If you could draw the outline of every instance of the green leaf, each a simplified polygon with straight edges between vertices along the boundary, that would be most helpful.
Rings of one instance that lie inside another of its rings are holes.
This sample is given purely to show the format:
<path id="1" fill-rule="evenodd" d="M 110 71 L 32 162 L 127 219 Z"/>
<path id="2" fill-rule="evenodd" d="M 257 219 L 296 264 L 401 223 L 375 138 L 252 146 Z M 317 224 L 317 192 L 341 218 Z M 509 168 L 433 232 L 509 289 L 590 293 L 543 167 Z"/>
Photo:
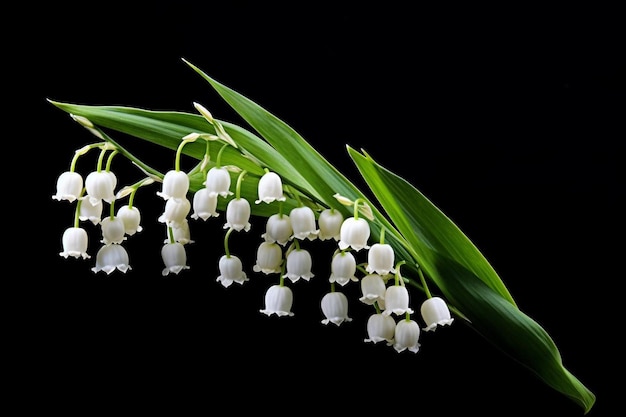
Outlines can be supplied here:
<path id="1" fill-rule="evenodd" d="M 552 340 L 544 329 L 517 308 L 512 297 L 495 271 L 481 253 L 453 222 L 417 190 L 404 180 L 381 167 L 372 160 L 347 149 L 393 224 L 408 244 L 415 259 L 449 300 L 471 323 L 474 328 L 496 346 L 529 369 L 549 385 L 566 395 L 588 412 L 595 402 L 595 396 L 563 366 L 559 352 Z M 193 65 L 189 64 L 264 138 L 280 153 L 293 156 L 302 162 L 299 167 L 321 198 L 337 191 L 353 197 L 354 187 L 340 175 L 291 128 L 247 98 L 218 82 Z"/>
<path id="2" fill-rule="evenodd" d="M 464 313 L 474 329 L 489 341 L 530 370 L 550 386 L 569 397 L 588 412 L 595 402 L 595 395 L 563 366 L 560 354 L 554 342 L 541 326 L 517 308 L 508 298 L 503 296 L 504 287 L 496 273 L 469 239 L 438 209 L 421 193 L 405 180 L 379 165 L 367 154 L 363 155 L 349 148 L 350 154 L 367 183 L 398 230 L 420 255 L 419 261 L 431 280 L 435 283 L 449 301 Z M 500 288 L 500 293 L 494 291 L 493 287 Z"/>
<path id="3" fill-rule="evenodd" d="M 236 165 L 250 172 L 250 178 L 243 182 L 243 197 L 254 201 L 258 179 L 266 166 L 280 175 L 290 187 L 294 187 L 320 206 L 336 208 L 351 216 L 351 211 L 337 202 L 333 195 L 338 193 L 353 200 L 360 197 L 370 205 L 375 219 L 372 223 L 372 238 L 376 239 L 383 227 L 386 231 L 386 241 L 392 245 L 398 259 L 407 260 L 406 270 L 415 273 L 418 264 L 449 301 L 453 310 L 462 318 L 468 320 L 476 331 L 533 372 L 548 384 L 569 397 L 589 412 L 596 397 L 562 366 L 559 352 L 547 333 L 535 322 L 517 308 L 511 295 L 489 263 L 459 228 L 455 225 L 425 197 L 407 182 L 379 165 L 370 158 L 348 148 L 350 154 L 381 206 L 382 211 L 289 126 L 249 99 L 213 79 L 198 68 L 187 62 L 260 136 L 234 124 L 220 122 L 239 147 L 224 153 L 222 164 Z M 192 132 L 215 134 L 214 127 L 201 116 L 178 112 L 159 112 L 124 107 L 90 106 L 51 102 L 68 113 L 85 117 L 96 125 L 148 141 L 169 149 L 176 149 L 182 137 Z M 182 152 L 199 160 L 204 156 L 204 144 L 193 143 L 186 146 Z M 253 214 L 269 217 L 276 208 L 254 205 Z M 216 154 L 221 144 L 211 143 L 210 154 Z M 287 203 L 288 209 L 298 204 L 292 200 Z M 200 181 L 193 182 L 197 190 Z"/>

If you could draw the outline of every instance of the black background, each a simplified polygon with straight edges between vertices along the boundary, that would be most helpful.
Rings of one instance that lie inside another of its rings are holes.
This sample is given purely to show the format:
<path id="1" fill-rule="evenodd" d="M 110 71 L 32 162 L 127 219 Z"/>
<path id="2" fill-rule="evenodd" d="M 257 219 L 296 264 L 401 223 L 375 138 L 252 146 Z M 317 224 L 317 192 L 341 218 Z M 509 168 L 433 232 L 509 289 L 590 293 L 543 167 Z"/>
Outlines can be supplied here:
<path id="1" fill-rule="evenodd" d="M 355 301 L 359 288 L 347 286 L 353 321 L 338 327 L 321 325 L 320 297 L 327 291 L 328 265 L 315 262 L 312 282 L 294 284 L 294 317 L 280 319 L 259 314 L 266 286 L 276 280 L 251 272 L 263 222 L 256 220 L 251 231 L 231 237 L 231 251 L 241 257 L 252 280 L 225 289 L 215 281 L 222 248 L 222 218 L 191 225 L 194 243 L 187 248 L 191 269 L 176 276 L 162 277 L 159 251 L 165 231 L 156 220 L 162 206 L 152 191 L 140 190 L 135 203 L 142 209 L 144 230 L 127 241 L 133 271 L 108 275 L 91 273 L 92 262 L 60 258 L 61 234 L 73 221 L 71 205 L 51 200 L 57 176 L 68 167 L 74 151 L 93 138 L 45 99 L 85 104 L 124 105 L 159 110 L 194 111 L 192 102 L 201 102 L 216 118 L 241 123 L 239 117 L 180 58 L 186 58 L 217 80 L 242 93 L 285 121 L 359 186 L 361 180 L 344 147 L 363 148 L 380 163 L 410 181 L 450 217 L 485 254 L 524 311 L 544 326 L 559 347 L 565 366 L 599 397 L 589 416 L 609 415 L 617 389 L 608 382 L 620 362 L 620 324 L 612 296 L 622 279 L 621 199 L 623 195 L 624 117 L 623 26 L 611 8 L 539 7 L 535 8 L 453 7 L 337 6 L 301 3 L 280 8 L 237 2 L 231 6 L 178 2 L 162 5 L 43 6 L 25 28 L 32 39 L 11 45 L 8 82 L 29 88 L 19 96 L 20 136 L 33 146 L 36 183 L 23 205 L 37 215 L 29 223 L 25 260 L 16 279 L 25 284 L 14 319 L 28 319 L 19 329 L 17 391 L 33 395 L 25 405 L 67 411 L 168 409 L 175 413 L 260 410 L 274 413 L 352 411 L 450 415 L 457 410 L 484 415 L 528 414 L 582 415 L 581 409 L 497 350 L 459 320 L 453 326 L 423 335 L 417 355 L 363 343 L 368 309 Z M 129 140 L 127 146 L 165 170 L 172 163 L 174 154 Z M 115 168 L 127 174 L 126 184 L 140 178 L 120 157 Z M 332 252 L 331 242 L 314 250 L 321 257 Z"/>

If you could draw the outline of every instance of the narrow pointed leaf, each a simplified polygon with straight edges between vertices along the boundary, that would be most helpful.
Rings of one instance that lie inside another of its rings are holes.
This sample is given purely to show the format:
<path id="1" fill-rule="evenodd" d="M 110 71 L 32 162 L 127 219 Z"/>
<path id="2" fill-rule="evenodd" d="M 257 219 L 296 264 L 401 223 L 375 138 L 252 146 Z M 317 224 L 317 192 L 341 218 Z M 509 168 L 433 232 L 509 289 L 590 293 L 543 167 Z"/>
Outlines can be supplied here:
<path id="1" fill-rule="evenodd" d="M 362 155 L 353 149 L 348 150 L 363 177 L 390 218 L 404 238 L 421 254 L 420 259 L 421 265 L 446 298 L 463 312 L 475 330 L 496 346 L 534 373 L 547 384 L 572 399 L 588 413 L 595 401 L 595 395 L 564 367 L 557 347 L 546 331 L 536 322 L 517 308 L 512 302 L 493 290 L 488 284 L 499 286 L 499 278 L 471 241 L 438 209 L 421 193 L 405 180 L 376 163 L 371 157 Z"/>

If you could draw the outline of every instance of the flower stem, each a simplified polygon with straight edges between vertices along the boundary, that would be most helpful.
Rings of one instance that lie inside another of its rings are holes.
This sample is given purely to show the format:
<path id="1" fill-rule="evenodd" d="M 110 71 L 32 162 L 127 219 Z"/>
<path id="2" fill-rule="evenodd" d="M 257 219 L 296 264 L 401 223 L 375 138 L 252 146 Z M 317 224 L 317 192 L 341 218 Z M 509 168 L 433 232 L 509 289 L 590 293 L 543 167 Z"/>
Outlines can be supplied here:
<path id="1" fill-rule="evenodd" d="M 426 282 L 425 277 L 421 268 L 421 267 L 418 266 L 417 272 L 418 274 L 423 287 L 423 289 L 427 297 L 427 298 L 431 298 L 432 296 L 430 292 Z"/>
<path id="2" fill-rule="evenodd" d="M 74 227 L 78 228 L 80 224 L 80 209 L 82 204 L 82 200 L 81 198 L 84 194 L 86 190 L 84 187 L 83 187 L 77 200 L 77 203 L 75 211 L 74 222 Z"/>
<path id="3" fill-rule="evenodd" d="M 219 168 L 221 167 L 221 158 L 224 151 L 227 146 L 229 146 L 228 144 L 224 144 L 220 149 L 216 158 L 216 167 Z"/>
<path id="4" fill-rule="evenodd" d="M 240 198 L 241 190 L 241 183 L 246 175 L 247 173 L 246 169 L 245 171 L 244 169 L 239 175 L 237 179 L 236 188 L 235 198 L 238 199 Z"/>
<path id="5" fill-rule="evenodd" d="M 93 127 L 108 144 L 112 145 L 117 152 L 125 157 L 135 164 L 145 172 L 155 176 L 159 178 L 163 178 L 163 174 L 153 168 L 150 167 L 144 163 L 139 159 L 129 152 L 99 128 Z M 105 146 L 104 145 L 104 149 L 110 149 Z"/>
<path id="6" fill-rule="evenodd" d="M 376 313 L 379 314 L 381 313 L 381 310 L 377 301 L 376 300 L 373 304 L 375 308 Z"/>
<path id="7" fill-rule="evenodd" d="M 189 138 L 186 138 L 182 140 L 178 147 L 176 152 L 175 163 L 175 169 L 177 172 L 180 171 L 180 162 L 182 151 L 184 147 L 187 143 L 190 143 L 195 141 L 197 137 L 193 137 Z"/>
<path id="8" fill-rule="evenodd" d="M 99 155 L 97 163 L 97 171 L 98 173 L 102 171 L 102 166 L 104 158 L 105 153 L 107 152 L 107 148 L 106 147 L 102 147 L 102 148 Z"/>
<path id="9" fill-rule="evenodd" d="M 353 216 L 355 220 L 358 219 L 359 215 L 358 217 L 359 212 L 358 211 L 358 207 L 361 202 L 364 201 L 362 198 L 358 198 L 354 201 L 353 212 Z"/>
<path id="10" fill-rule="evenodd" d="M 79 157 L 85 154 L 90 150 L 97 147 L 101 147 L 103 143 L 99 143 L 88 145 L 85 146 L 80 149 L 76 150 L 72 159 L 70 166 L 70 172 L 75 172 L 76 165 Z"/>
<path id="11" fill-rule="evenodd" d="M 175 241 L 173 229 L 171 226 L 167 226 L 167 230 L 170 243 L 173 244 L 175 243 Z"/>
<path id="12" fill-rule="evenodd" d="M 107 161 L 105 169 L 108 173 L 110 170 L 111 166 L 113 157 L 118 154 L 118 150 L 114 150 L 109 156 L 107 159 Z"/>
<path id="13" fill-rule="evenodd" d="M 400 285 L 400 284 L 404 285 L 404 282 L 401 276 L 400 271 L 400 267 L 406 263 L 406 261 L 404 260 L 400 260 L 396 265 L 395 281 L 395 285 Z"/>
<path id="14" fill-rule="evenodd" d="M 231 255 L 230 255 L 228 243 L 229 237 L 233 230 L 233 229 L 231 226 L 226 233 L 225 236 L 224 240 L 224 244 L 225 254 L 227 258 L 230 258 Z"/>

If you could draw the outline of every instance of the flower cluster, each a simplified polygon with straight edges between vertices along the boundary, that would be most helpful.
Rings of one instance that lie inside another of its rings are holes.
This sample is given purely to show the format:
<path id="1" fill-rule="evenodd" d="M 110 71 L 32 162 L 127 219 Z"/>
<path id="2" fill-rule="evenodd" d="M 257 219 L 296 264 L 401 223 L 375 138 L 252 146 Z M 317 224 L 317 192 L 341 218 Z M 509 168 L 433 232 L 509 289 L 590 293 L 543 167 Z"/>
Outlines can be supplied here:
<path id="1" fill-rule="evenodd" d="M 242 285 L 250 279 L 240 258 L 230 251 L 229 238 L 233 232 L 248 232 L 251 228 L 251 204 L 272 206 L 276 209 L 266 219 L 252 272 L 266 275 L 277 274 L 278 281 L 267 289 L 260 312 L 268 316 L 288 317 L 295 315 L 292 311 L 294 295 L 290 285 L 314 278 L 312 256 L 304 241 L 336 241 L 336 248 L 330 260 L 329 290 L 320 301 L 323 324 L 339 325 L 351 321 L 348 298 L 341 288 L 347 285 L 360 285 L 360 302 L 374 309 L 367 321 L 367 336 L 363 341 L 374 343 L 384 342 L 399 352 L 420 350 L 420 330 L 430 331 L 453 322 L 448 306 L 442 298 L 431 295 L 419 266 L 418 271 L 426 298 L 419 308 L 423 327 L 414 319 L 410 296 L 401 268 L 405 261 L 396 259 L 393 247 L 385 241 L 385 228 L 381 229 L 377 242 L 371 242 L 371 209 L 363 198 L 352 200 L 335 193 L 338 207 L 323 207 L 312 203 L 305 193 L 284 183 L 284 179 L 269 167 L 261 166 L 263 174 L 258 177 L 257 198 L 252 201 L 243 197 L 240 184 L 251 174 L 242 168 L 221 163 L 222 152 L 228 147 L 238 149 L 237 144 L 203 106 L 195 104 L 197 110 L 214 128 L 216 135 L 191 132 L 183 137 L 177 150 L 174 167 L 162 175 L 143 169 L 149 174 L 142 181 L 119 189 L 116 175 L 110 170 L 113 157 L 119 155 L 129 156 L 125 150 L 88 120 L 81 117 L 73 118 L 102 140 L 76 151 L 69 170 L 58 176 L 54 199 L 76 203 L 74 224 L 63 232 L 61 257 L 89 259 L 88 233 L 80 224 L 87 221 L 99 226 L 102 234 L 93 272 L 110 274 L 116 270 L 125 273 L 131 269 L 124 241 L 142 230 L 140 210 L 134 205 L 135 192 L 141 187 L 160 182 L 162 187 L 156 193 L 163 201 L 163 210 L 157 221 L 166 227 L 166 238 L 161 249 L 162 275 L 178 274 L 190 268 L 187 264 L 186 245 L 191 243 L 190 221 L 201 222 L 224 215 L 224 251 L 218 262 L 219 274 L 216 279 L 224 288 L 236 283 Z M 190 173 L 180 169 L 180 156 L 184 146 L 194 141 L 207 141 L 206 154 L 194 173 L 202 177 L 201 187 L 192 191 L 190 187 Z M 100 151 L 97 166 L 85 178 L 75 170 L 78 158 L 93 149 Z M 214 160 L 209 153 L 209 142 L 220 141 L 220 150 Z M 366 252 L 366 262 L 357 263 L 357 253 Z M 288 210 L 284 203 L 288 198 L 297 204 Z M 118 202 L 128 196 L 128 203 L 117 208 Z M 349 207 L 349 211 L 339 210 L 340 206 Z M 108 214 L 103 216 L 104 207 L 108 207 Z"/>

